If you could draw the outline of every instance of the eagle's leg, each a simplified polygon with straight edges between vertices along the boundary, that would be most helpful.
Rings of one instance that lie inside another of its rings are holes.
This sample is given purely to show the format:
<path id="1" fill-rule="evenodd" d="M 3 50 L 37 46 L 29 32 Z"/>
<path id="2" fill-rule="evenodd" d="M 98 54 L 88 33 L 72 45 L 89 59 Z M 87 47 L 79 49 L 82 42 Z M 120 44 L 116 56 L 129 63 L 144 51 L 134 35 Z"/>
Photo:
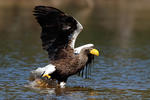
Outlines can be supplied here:
<path id="1" fill-rule="evenodd" d="M 66 78 L 62 80 L 58 80 L 58 84 L 60 87 L 61 88 L 65 88 L 66 82 L 67 82 L 67 78 Z"/>
<path id="2" fill-rule="evenodd" d="M 62 81 L 63 82 L 59 82 L 60 89 L 61 88 L 65 88 L 66 82 Z"/>

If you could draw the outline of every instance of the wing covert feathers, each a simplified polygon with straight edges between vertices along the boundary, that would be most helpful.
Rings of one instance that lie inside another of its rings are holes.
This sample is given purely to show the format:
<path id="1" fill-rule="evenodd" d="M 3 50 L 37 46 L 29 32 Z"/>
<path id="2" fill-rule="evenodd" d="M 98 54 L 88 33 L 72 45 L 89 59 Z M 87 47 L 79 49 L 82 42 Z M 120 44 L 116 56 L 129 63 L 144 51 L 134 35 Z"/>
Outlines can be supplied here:
<path id="1" fill-rule="evenodd" d="M 46 6 L 36 6 L 34 9 L 34 16 L 36 17 L 37 21 L 40 25 L 42 29 L 41 36 L 42 43 L 43 49 L 47 51 L 49 55 L 49 58 L 54 58 L 59 57 L 60 52 L 62 53 L 64 52 L 65 54 L 66 50 L 71 50 L 69 49 L 68 49 L 72 40 L 72 35 L 73 37 L 74 32 L 77 28 L 77 21 L 71 16 L 67 15 L 63 12 L 55 8 Z"/>

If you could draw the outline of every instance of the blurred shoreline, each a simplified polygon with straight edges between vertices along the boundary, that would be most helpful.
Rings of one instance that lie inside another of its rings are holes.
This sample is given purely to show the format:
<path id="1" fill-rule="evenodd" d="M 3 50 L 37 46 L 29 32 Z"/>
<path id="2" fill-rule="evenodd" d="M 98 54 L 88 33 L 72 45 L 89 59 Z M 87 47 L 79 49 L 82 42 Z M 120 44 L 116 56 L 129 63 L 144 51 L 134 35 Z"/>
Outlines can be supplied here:
<path id="1" fill-rule="evenodd" d="M 33 8 L 37 5 L 43 5 L 52 6 L 58 8 L 67 13 L 70 15 L 74 16 L 84 27 L 83 34 L 82 32 L 81 36 L 86 36 L 85 39 L 91 39 L 91 36 L 92 37 L 100 42 L 99 43 L 103 42 L 102 39 L 108 40 L 111 44 L 112 43 L 118 44 L 123 47 L 129 47 L 129 45 L 132 45 L 132 42 L 142 42 L 146 39 L 149 40 L 148 37 L 150 37 L 149 33 L 150 31 L 149 27 L 150 25 L 150 7 L 149 5 L 150 1 L 146 0 L 134 0 L 130 1 L 124 0 L 74 0 L 32 0 L 28 1 L 24 0 L 4 0 L 0 0 L 0 34 L 6 33 L 10 37 L 21 37 L 21 33 L 36 34 L 40 32 L 40 27 L 36 22 L 33 15 Z M 92 33 L 93 34 L 86 35 L 84 35 L 88 33 Z M 135 36 L 139 38 L 136 41 Z M 143 37 L 142 34 L 143 34 L 147 35 Z M 5 38 L 9 38 L 6 35 Z M 83 40 L 83 42 L 88 40 Z M 11 33 L 15 33 L 15 35 L 13 34 Z"/>

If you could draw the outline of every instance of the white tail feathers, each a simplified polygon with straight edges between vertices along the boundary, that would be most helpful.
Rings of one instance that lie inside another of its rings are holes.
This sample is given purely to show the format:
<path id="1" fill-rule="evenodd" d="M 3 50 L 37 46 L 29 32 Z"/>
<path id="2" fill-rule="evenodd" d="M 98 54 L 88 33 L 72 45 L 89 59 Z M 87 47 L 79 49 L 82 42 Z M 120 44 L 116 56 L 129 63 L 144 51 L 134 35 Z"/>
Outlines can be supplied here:
<path id="1" fill-rule="evenodd" d="M 51 74 L 57 69 L 54 67 L 57 67 L 51 64 L 50 64 L 44 67 L 40 67 L 35 70 L 31 71 L 30 79 L 33 80 L 37 79 L 35 78 L 40 78 L 42 76 L 40 75 L 47 74 Z"/>

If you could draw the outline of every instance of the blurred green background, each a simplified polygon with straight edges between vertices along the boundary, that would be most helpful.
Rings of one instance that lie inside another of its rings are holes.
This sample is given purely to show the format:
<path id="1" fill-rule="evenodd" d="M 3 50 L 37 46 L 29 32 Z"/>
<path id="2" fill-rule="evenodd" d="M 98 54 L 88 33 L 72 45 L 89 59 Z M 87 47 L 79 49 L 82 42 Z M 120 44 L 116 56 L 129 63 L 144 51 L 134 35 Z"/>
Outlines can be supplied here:
<path id="1" fill-rule="evenodd" d="M 0 0 L 0 39 L 10 39 L 12 38 L 16 39 L 20 39 L 25 38 L 24 35 L 27 34 L 34 34 L 34 36 L 31 40 L 35 37 L 36 40 L 39 35 L 40 30 L 39 26 L 36 22 L 32 13 L 34 6 L 39 5 L 46 5 L 56 7 L 71 15 L 72 15 L 84 26 L 84 30 L 82 34 L 79 36 L 81 37 L 83 42 L 92 42 L 97 43 L 100 45 L 112 45 L 119 46 L 125 48 L 127 48 L 131 46 L 139 46 L 145 44 L 149 44 L 150 42 L 149 38 L 150 36 L 149 31 L 150 33 L 150 7 L 149 5 L 150 1 L 148 0 L 113 0 L 32 0 L 28 1 L 24 0 Z M 79 40 L 78 44 L 79 43 L 81 42 L 79 38 Z"/>

